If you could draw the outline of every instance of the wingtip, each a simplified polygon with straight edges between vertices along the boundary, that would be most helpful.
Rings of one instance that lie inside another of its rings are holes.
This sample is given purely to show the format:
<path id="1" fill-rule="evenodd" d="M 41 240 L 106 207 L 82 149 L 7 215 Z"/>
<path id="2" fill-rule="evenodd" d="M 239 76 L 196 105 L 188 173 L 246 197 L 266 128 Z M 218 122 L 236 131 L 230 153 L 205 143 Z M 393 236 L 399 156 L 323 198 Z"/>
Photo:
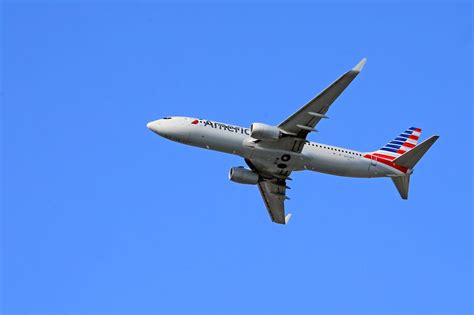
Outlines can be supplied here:
<path id="1" fill-rule="evenodd" d="M 367 60 L 368 59 L 364 57 L 352 70 L 352 71 L 356 71 L 354 72 L 360 73 L 364 67 L 365 64 Z"/>

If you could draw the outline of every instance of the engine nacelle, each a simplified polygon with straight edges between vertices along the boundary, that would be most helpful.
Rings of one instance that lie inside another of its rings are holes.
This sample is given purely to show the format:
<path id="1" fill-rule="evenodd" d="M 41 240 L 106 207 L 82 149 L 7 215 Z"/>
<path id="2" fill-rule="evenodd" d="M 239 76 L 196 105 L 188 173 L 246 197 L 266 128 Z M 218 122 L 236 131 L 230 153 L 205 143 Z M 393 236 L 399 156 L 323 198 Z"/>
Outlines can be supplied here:
<path id="1" fill-rule="evenodd" d="M 278 140 L 281 136 L 281 130 L 276 127 L 260 123 L 253 123 L 250 128 L 251 137 L 259 140 L 270 141 L 274 141 Z"/>
<path id="2" fill-rule="evenodd" d="M 229 179 L 232 181 L 243 184 L 257 184 L 259 179 L 259 175 L 254 172 L 245 168 L 241 167 L 234 167 L 230 169 L 229 174 Z"/>

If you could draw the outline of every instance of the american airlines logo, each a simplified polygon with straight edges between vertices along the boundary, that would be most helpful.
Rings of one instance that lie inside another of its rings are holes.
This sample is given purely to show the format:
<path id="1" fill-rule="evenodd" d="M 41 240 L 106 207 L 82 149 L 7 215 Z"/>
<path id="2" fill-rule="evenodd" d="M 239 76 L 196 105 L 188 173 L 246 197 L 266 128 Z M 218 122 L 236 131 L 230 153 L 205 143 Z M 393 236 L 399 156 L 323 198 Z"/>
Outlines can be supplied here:
<path id="1" fill-rule="evenodd" d="M 191 122 L 191 124 L 196 125 L 202 124 L 205 127 L 209 127 L 215 129 L 224 130 L 235 133 L 239 133 L 243 134 L 250 135 L 250 130 L 247 128 L 241 128 L 243 127 L 229 125 L 217 122 L 213 122 L 208 120 L 200 120 L 196 119 Z"/>

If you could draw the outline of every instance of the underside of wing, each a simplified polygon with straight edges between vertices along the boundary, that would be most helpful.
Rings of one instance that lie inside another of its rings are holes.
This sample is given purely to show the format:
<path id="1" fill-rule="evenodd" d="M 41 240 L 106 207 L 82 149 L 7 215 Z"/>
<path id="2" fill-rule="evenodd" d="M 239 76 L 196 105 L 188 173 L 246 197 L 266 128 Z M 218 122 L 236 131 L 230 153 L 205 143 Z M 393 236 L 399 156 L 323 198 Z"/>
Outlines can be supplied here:
<path id="1" fill-rule="evenodd" d="M 366 59 L 364 58 L 352 69 L 345 73 L 329 86 L 295 113 L 288 118 L 278 126 L 280 129 L 288 135 L 296 137 L 304 140 L 310 131 L 316 131 L 314 128 L 322 118 L 327 118 L 326 114 L 330 106 L 360 72 L 365 64 Z"/>
<path id="2" fill-rule="evenodd" d="M 266 179 L 259 182 L 258 186 L 268 212 L 272 221 L 279 224 L 285 224 L 288 222 L 289 216 L 285 216 L 285 208 L 284 203 L 286 198 L 286 185 L 285 180 L 279 179 L 273 178 L 275 179 Z"/>
<path id="3" fill-rule="evenodd" d="M 252 171 L 258 174 L 260 178 L 259 182 L 257 184 L 265 205 L 272 221 L 279 224 L 287 224 L 292 214 L 285 215 L 285 200 L 288 199 L 286 195 L 286 190 L 290 188 L 286 184 L 287 179 L 291 180 L 289 176 L 291 172 L 273 172 L 266 169 L 264 164 L 246 158 L 245 161 Z"/>

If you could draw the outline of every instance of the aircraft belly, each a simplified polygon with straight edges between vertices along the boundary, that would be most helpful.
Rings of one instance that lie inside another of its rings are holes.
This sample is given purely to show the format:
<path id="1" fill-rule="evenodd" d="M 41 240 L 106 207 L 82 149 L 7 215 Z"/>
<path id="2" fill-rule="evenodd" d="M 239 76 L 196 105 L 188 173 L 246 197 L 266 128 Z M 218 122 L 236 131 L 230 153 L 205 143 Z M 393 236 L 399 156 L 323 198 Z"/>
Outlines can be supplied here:
<path id="1" fill-rule="evenodd" d="M 277 171 L 275 172 L 284 171 L 296 171 L 304 169 L 304 157 L 299 153 L 281 150 L 274 150 L 266 148 L 256 146 L 246 153 L 251 153 L 245 157 L 260 163 L 258 164 L 266 165 L 268 170 Z"/>
<path id="2" fill-rule="evenodd" d="M 374 164 L 376 165 L 371 164 L 369 169 L 370 177 L 383 177 L 393 175 L 403 175 L 404 173 L 396 169 L 381 163 Z"/>
<path id="3" fill-rule="evenodd" d="M 245 135 L 235 134 L 230 134 L 226 132 L 217 132 L 213 129 L 202 127 L 191 132 L 187 144 L 199 147 L 222 152 L 238 155 L 256 162 L 269 173 L 286 172 L 308 170 L 335 175 L 350 177 L 375 177 L 384 176 L 382 172 L 375 171 L 375 167 L 370 168 L 370 160 L 357 156 L 350 156 L 338 153 L 331 152 L 303 150 L 303 152 L 299 153 L 283 150 L 276 150 L 262 147 L 251 138 Z"/>
<path id="4" fill-rule="evenodd" d="M 362 159 L 358 157 L 346 157 L 337 155 L 330 153 L 326 153 L 324 152 L 319 154 L 313 155 L 308 159 L 309 162 L 306 169 L 319 172 L 324 173 L 341 176 L 352 177 L 371 177 L 369 170 L 370 161 Z"/>

